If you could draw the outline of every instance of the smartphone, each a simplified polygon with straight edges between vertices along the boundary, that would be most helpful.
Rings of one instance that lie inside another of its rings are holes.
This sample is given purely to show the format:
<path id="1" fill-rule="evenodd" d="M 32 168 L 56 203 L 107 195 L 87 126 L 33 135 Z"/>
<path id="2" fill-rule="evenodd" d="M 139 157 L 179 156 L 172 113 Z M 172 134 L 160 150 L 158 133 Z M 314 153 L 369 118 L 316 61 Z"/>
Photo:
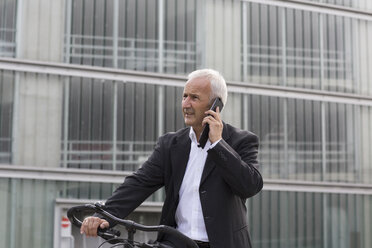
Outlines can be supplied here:
<path id="1" fill-rule="evenodd" d="M 204 149 L 206 143 L 209 137 L 209 124 L 207 123 L 204 128 L 200 137 L 198 147 L 200 147 Z M 217 107 L 219 107 L 219 111 L 221 112 L 223 108 L 223 104 L 220 98 L 217 97 L 214 101 L 210 109 L 213 111 L 216 111 Z"/>

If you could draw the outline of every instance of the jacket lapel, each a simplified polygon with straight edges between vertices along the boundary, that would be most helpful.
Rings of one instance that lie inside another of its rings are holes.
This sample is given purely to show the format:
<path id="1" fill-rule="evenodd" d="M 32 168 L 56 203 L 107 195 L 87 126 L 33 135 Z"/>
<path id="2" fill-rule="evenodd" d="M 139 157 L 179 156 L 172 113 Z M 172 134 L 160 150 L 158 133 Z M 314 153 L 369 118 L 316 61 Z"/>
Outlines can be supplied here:
<path id="1" fill-rule="evenodd" d="M 189 155 L 191 147 L 191 141 L 189 137 L 189 128 L 186 129 L 186 131 L 181 133 L 176 142 L 171 148 L 171 161 L 173 174 L 175 199 L 177 199 L 177 197 L 183 178 L 185 172 L 189 157 Z"/>
<path id="2" fill-rule="evenodd" d="M 206 161 L 202 175 L 202 176 L 200 184 L 201 186 L 203 183 L 209 175 L 212 172 L 216 165 L 215 165 L 214 161 L 211 160 L 209 155 L 208 154 Z M 223 138 L 226 142 L 228 140 L 230 136 L 226 125 L 223 121 L 223 127 L 222 140 Z"/>

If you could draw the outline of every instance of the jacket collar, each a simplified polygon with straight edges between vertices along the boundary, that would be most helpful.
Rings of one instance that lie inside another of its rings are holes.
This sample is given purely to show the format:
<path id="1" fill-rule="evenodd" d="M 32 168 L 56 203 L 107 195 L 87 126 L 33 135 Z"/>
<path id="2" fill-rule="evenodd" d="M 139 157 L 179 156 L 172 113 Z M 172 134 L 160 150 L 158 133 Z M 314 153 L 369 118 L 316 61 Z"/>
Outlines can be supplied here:
<path id="1" fill-rule="evenodd" d="M 206 160 L 200 183 L 200 186 L 204 183 L 206 179 L 215 168 L 216 166 L 214 161 L 210 159 L 210 156 L 208 155 Z M 228 141 L 230 137 L 229 129 L 227 124 L 223 122 L 223 126 L 222 139 L 226 141 Z"/>
<path id="2" fill-rule="evenodd" d="M 174 180 L 174 189 L 175 197 L 177 196 L 180 188 L 187 165 L 189 157 L 191 146 L 191 141 L 189 135 L 190 131 L 190 127 L 178 131 L 175 141 L 171 147 L 171 161 Z M 202 184 L 215 167 L 215 164 L 208 156 L 206 161 L 201 180 L 200 185 Z M 223 128 L 222 137 L 226 142 L 230 138 L 229 125 L 223 122 L 224 127 Z"/>
<path id="3" fill-rule="evenodd" d="M 179 132 L 175 139 L 175 141 L 172 145 L 170 149 L 170 153 L 174 184 L 174 189 L 175 197 L 177 197 L 183 178 L 186 168 L 188 162 L 191 145 L 191 141 L 189 136 L 190 128 L 185 128 Z"/>

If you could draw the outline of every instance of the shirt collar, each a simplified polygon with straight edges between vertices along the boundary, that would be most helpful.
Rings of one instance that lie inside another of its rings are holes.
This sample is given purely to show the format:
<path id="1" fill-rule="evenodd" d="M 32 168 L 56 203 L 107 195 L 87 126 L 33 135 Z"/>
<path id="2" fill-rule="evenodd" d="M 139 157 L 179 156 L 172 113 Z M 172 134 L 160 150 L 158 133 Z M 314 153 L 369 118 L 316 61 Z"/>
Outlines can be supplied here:
<path id="1" fill-rule="evenodd" d="M 192 127 L 190 127 L 190 129 L 189 136 L 192 142 L 197 144 L 198 143 L 197 140 L 196 135 Z"/>
<path id="2" fill-rule="evenodd" d="M 190 127 L 190 130 L 189 135 L 190 139 L 192 142 L 193 143 L 198 146 L 199 144 L 197 140 L 196 135 L 192 127 Z M 208 150 L 211 144 L 209 140 L 210 139 L 208 139 L 204 148 L 205 149 L 201 148 L 199 149 Z"/>

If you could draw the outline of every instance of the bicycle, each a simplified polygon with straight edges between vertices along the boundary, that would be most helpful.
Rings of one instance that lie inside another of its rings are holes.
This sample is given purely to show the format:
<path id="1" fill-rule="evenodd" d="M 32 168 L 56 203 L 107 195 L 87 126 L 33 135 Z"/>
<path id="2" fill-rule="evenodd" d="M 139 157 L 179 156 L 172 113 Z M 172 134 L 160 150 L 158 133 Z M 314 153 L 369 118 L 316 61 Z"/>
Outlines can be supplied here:
<path id="1" fill-rule="evenodd" d="M 94 212 L 101 215 L 107 220 L 116 224 L 117 225 L 121 225 L 125 227 L 128 234 L 128 238 L 120 238 L 121 234 L 118 230 L 111 228 L 106 229 L 102 229 L 98 228 L 97 235 L 101 237 L 106 240 L 99 245 L 98 248 L 102 248 L 104 244 L 112 244 L 111 248 L 121 246 L 125 248 L 175 248 L 165 244 L 159 243 L 161 242 L 147 243 L 139 242 L 134 239 L 134 233 L 138 230 L 146 232 L 154 232 L 163 233 L 167 234 L 172 235 L 181 240 L 190 248 L 198 248 L 198 245 L 194 241 L 183 234 L 174 228 L 166 225 L 150 226 L 142 225 L 130 220 L 126 220 L 115 217 L 117 216 L 112 215 L 103 209 L 103 205 L 100 203 L 93 204 L 88 204 L 72 207 L 68 210 L 67 215 L 72 224 L 79 228 L 80 228 L 83 222 L 75 216 L 88 212 Z"/>

